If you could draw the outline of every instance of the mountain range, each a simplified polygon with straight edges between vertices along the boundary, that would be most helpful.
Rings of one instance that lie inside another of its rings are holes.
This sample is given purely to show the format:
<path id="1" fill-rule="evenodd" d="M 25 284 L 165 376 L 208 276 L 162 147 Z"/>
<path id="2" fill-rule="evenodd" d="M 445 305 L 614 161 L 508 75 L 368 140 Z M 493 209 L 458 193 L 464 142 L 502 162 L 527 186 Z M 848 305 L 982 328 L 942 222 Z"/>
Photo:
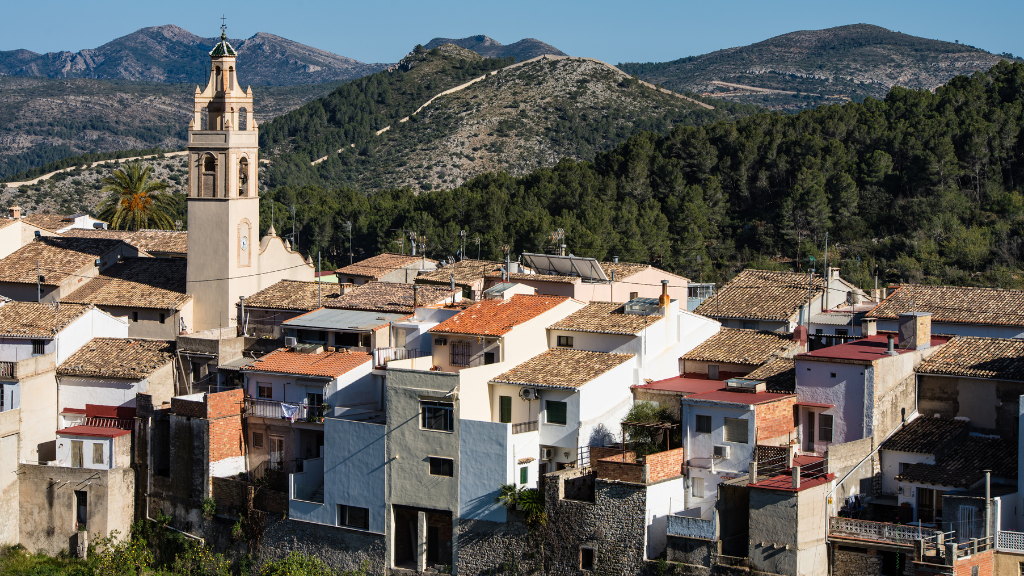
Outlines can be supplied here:
<path id="1" fill-rule="evenodd" d="M 482 56 L 492 58 L 500 58 L 513 57 L 519 62 L 543 55 L 565 56 L 566 54 L 553 46 L 533 38 L 524 39 L 509 45 L 505 45 L 485 35 L 477 35 L 459 39 L 441 38 L 435 38 L 426 44 L 425 48 L 429 50 L 445 44 L 452 44 L 473 51 Z"/>
<path id="2" fill-rule="evenodd" d="M 987 69 L 1010 55 L 996 55 L 974 47 L 961 44 L 917 37 L 866 24 L 858 24 L 819 30 L 798 31 L 774 37 L 748 46 L 736 47 L 662 63 L 623 63 L 618 66 L 626 72 L 674 90 L 688 91 L 711 97 L 752 104 L 779 110 L 798 110 L 823 104 L 862 100 L 867 97 L 884 98 L 893 86 L 933 90 L 955 76 Z"/>

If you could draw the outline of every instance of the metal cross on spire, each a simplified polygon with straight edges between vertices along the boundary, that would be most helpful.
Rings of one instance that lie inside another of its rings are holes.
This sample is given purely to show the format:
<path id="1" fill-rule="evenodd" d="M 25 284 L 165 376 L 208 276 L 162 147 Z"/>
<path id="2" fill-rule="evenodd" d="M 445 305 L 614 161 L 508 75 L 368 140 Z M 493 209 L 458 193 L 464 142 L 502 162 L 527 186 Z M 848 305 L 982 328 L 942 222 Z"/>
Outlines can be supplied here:
<path id="1" fill-rule="evenodd" d="M 222 12 L 222 27 L 221 25 L 222 33 L 222 39 L 226 38 L 226 18 L 224 14 Z"/>

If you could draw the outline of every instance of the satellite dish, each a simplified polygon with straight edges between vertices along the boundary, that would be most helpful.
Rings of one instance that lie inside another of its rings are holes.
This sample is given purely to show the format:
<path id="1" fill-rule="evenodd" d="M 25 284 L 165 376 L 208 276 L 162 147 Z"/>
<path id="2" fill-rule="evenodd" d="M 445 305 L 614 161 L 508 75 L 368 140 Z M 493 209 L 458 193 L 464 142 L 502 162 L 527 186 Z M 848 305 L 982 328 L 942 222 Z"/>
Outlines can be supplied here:
<path id="1" fill-rule="evenodd" d="M 71 448 L 69 440 L 61 438 L 57 440 L 56 447 L 56 460 L 60 462 L 66 461 L 70 458 Z"/>

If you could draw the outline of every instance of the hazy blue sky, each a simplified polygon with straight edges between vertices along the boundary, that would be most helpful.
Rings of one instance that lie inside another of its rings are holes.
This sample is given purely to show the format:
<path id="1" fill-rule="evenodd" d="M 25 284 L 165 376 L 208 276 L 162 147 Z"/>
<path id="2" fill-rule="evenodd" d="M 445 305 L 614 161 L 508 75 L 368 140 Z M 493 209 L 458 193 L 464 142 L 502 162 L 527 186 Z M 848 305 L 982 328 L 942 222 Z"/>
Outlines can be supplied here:
<path id="1" fill-rule="evenodd" d="M 500 2 L 472 2 L 457 0 L 383 0 L 355 2 L 328 2 L 247 0 L 244 13 L 232 2 L 108 0 L 104 2 L 55 0 L 44 2 L 5 2 L 2 12 L 6 26 L 0 38 L 0 50 L 23 48 L 38 52 L 92 48 L 146 26 L 175 24 L 201 36 L 216 36 L 221 14 L 226 14 L 230 37 L 241 38 L 265 31 L 365 62 L 396 62 L 417 43 L 425 43 L 434 37 L 461 37 L 483 33 L 506 44 L 528 37 L 539 38 L 570 54 L 593 57 L 613 63 L 628 61 L 664 61 L 754 42 L 791 31 L 822 28 L 855 23 L 870 23 L 917 36 L 967 43 L 996 53 L 1008 52 L 1024 56 L 1024 36 L 1020 29 L 1024 8 L 1021 0 L 944 0 L 823 2 L 798 0 L 754 1 L 623 1 L 593 0 L 576 2 L 524 0 Z"/>

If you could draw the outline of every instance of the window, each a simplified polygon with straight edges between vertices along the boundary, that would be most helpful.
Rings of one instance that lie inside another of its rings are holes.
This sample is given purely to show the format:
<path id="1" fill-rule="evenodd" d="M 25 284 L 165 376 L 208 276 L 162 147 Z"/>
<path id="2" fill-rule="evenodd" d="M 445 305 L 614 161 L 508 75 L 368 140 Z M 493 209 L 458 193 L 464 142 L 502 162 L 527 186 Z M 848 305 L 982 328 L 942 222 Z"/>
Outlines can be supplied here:
<path id="1" fill-rule="evenodd" d="M 436 457 L 429 457 L 429 475 L 453 477 L 454 464 L 453 459 Z"/>
<path id="2" fill-rule="evenodd" d="M 78 531 L 83 531 L 87 529 L 88 505 L 87 492 L 83 491 L 75 491 L 76 515 L 75 521 Z"/>
<path id="3" fill-rule="evenodd" d="M 833 424 L 834 416 L 826 414 L 819 414 L 819 422 L 818 439 L 822 442 L 833 442 Z"/>
<path id="4" fill-rule="evenodd" d="M 696 498 L 704 498 L 704 478 L 700 477 L 691 477 L 691 495 Z"/>
<path id="5" fill-rule="evenodd" d="M 528 484 L 528 467 L 520 467 L 520 484 Z"/>
<path id="6" fill-rule="evenodd" d="M 557 347 L 566 347 L 570 348 L 573 347 L 573 336 L 557 336 Z"/>
<path id="7" fill-rule="evenodd" d="M 848 334 L 848 329 L 836 329 L 834 333 L 838 336 L 847 336 Z"/>
<path id="8" fill-rule="evenodd" d="M 748 420 L 740 418 L 728 418 L 725 419 L 725 441 L 736 443 L 748 443 Z"/>
<path id="9" fill-rule="evenodd" d="M 450 364 L 453 366 L 469 366 L 470 356 L 470 343 L 461 341 L 456 341 L 451 343 L 450 348 Z"/>
<path id="10" fill-rule="evenodd" d="M 591 548 L 584 548 L 580 547 L 580 568 L 584 570 L 593 570 L 595 565 L 595 550 Z"/>
<path id="11" fill-rule="evenodd" d="M 638 292 L 630 292 L 629 295 L 629 299 L 632 300 L 638 298 Z"/>
<path id="12" fill-rule="evenodd" d="M 92 461 L 93 464 L 104 464 L 104 454 L 103 445 L 100 443 L 93 443 L 92 446 L 93 450 Z"/>
<path id="13" fill-rule="evenodd" d="M 369 513 L 369 509 L 359 507 L 342 505 L 338 504 L 338 525 L 357 529 L 368 530 Z"/>
<path id="14" fill-rule="evenodd" d="M 205 106 L 201 108 L 200 115 L 200 130 L 208 130 L 209 123 L 209 119 L 208 108 Z"/>
<path id="15" fill-rule="evenodd" d="M 708 365 L 707 370 L 708 368 L 708 379 L 713 380 L 719 380 L 719 365 Z"/>
<path id="16" fill-rule="evenodd" d="M 836 378 L 837 376 L 837 374 L 835 373 L 830 373 L 830 377 L 832 378 Z"/>
<path id="17" fill-rule="evenodd" d="M 452 402 L 430 401 L 421 401 L 421 425 L 423 429 L 452 432 L 454 428 L 453 415 L 454 405 Z"/>
<path id="18" fill-rule="evenodd" d="M 138 316 L 138 311 L 133 311 L 132 314 L 132 322 L 138 322 L 139 314 Z"/>
<path id="19" fill-rule="evenodd" d="M 971 567 L 971 576 L 979 576 L 979 569 L 980 571 L 979 565 L 975 565 Z"/>
<path id="20" fill-rule="evenodd" d="M 159 316 L 159 322 L 162 324 L 164 324 L 166 319 L 166 314 L 164 313 L 160 313 Z"/>
<path id="21" fill-rule="evenodd" d="M 495 364 L 495 352 L 484 352 L 484 364 L 486 365 Z"/>
<path id="22" fill-rule="evenodd" d="M 252 444 L 254 448 L 264 448 L 264 437 L 263 433 L 259 432 L 254 432 L 252 435 Z"/>
<path id="23" fill-rule="evenodd" d="M 744 321 L 742 324 L 742 328 L 745 329 L 752 330 L 756 330 L 757 328 L 757 322 L 752 322 Z"/>
<path id="24" fill-rule="evenodd" d="M 258 398 L 263 399 L 273 399 L 272 387 L 271 385 L 258 384 Z"/>
<path id="25" fill-rule="evenodd" d="M 710 415 L 696 415 L 696 433 L 712 433 L 712 419 Z"/>
<path id="26" fill-rule="evenodd" d="M 899 464 L 898 462 L 898 475 L 903 475 L 912 464 L 904 462 L 900 462 Z"/>
<path id="27" fill-rule="evenodd" d="M 72 458 L 71 467 L 76 468 L 83 468 L 83 442 L 80 440 L 71 440 L 72 450 Z"/>
<path id="28" fill-rule="evenodd" d="M 239 109 L 238 116 L 239 117 L 238 124 L 238 130 L 247 130 L 247 108 L 243 107 Z"/>
<path id="29" fill-rule="evenodd" d="M 511 423 L 512 397 L 508 396 L 499 396 L 499 423 Z"/>
<path id="30" fill-rule="evenodd" d="M 37 356 L 45 354 L 45 340 L 32 340 L 32 355 Z"/>
<path id="31" fill-rule="evenodd" d="M 558 424 L 565 425 L 567 422 L 567 403 L 560 401 L 546 401 L 546 422 L 552 424 Z"/>
<path id="32" fill-rule="evenodd" d="M 815 329 L 815 334 L 824 334 L 823 329 L 819 328 Z"/>

